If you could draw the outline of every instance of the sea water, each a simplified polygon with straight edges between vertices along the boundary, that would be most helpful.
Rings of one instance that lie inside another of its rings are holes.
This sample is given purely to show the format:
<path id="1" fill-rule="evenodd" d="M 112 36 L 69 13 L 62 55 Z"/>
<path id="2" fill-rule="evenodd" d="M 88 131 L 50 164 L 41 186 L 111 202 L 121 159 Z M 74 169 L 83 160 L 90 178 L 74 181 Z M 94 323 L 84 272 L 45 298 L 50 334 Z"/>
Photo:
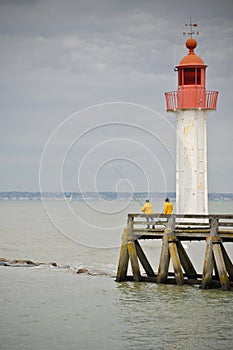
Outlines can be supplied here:
<path id="1" fill-rule="evenodd" d="M 9 350 L 70 349 L 143 349 L 147 350 L 160 349 L 233 349 L 233 329 L 232 325 L 233 303 L 233 293 L 219 290 L 202 290 L 194 286 L 181 286 L 126 282 L 116 283 L 114 278 L 117 268 L 121 238 L 126 221 L 128 212 L 139 212 L 141 203 L 118 201 L 110 202 L 102 201 L 78 202 L 52 201 L 14 201 L 0 201 L 0 257 L 11 259 L 28 259 L 43 264 L 33 267 L 22 267 L 0 266 L 1 283 L 0 288 L 0 349 Z M 198 272 L 202 272 L 205 247 L 203 242 L 186 243 L 185 247 Z M 161 243 L 147 241 L 142 244 L 153 267 L 157 271 Z M 209 203 L 209 212 L 214 213 L 233 213 L 233 201 L 214 201 Z M 163 203 L 158 200 L 153 203 L 156 212 L 161 212 Z M 225 244 L 228 253 L 233 260 L 233 247 L 229 244 Z M 78 268 L 86 268 L 91 274 L 76 274 Z M 58 266 L 52 266 L 49 262 L 56 262 Z"/>

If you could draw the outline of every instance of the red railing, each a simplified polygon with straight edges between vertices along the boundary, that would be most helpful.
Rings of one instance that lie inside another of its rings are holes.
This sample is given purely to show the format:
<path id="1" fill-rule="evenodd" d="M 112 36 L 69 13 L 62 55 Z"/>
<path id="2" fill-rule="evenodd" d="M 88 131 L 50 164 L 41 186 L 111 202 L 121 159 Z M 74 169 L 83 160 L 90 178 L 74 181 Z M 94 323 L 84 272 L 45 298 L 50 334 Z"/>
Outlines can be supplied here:
<path id="1" fill-rule="evenodd" d="M 174 111 L 180 109 L 199 109 L 216 110 L 217 101 L 218 95 L 218 91 L 210 91 L 188 90 L 180 90 L 182 91 L 177 90 L 179 91 L 167 92 L 165 93 L 166 103 L 166 107 L 167 111 Z"/>

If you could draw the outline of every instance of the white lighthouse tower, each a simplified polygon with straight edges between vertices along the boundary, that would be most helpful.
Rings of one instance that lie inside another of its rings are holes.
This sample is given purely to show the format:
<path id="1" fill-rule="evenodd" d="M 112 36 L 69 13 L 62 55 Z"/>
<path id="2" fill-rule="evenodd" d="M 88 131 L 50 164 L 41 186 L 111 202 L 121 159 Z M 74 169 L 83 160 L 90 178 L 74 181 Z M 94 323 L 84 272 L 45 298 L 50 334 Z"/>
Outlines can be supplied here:
<path id="1" fill-rule="evenodd" d="M 178 87 L 177 91 L 169 92 L 165 92 L 167 111 L 175 113 L 177 120 L 177 138 L 176 161 L 176 213 L 181 214 L 208 214 L 208 197 L 207 174 L 207 156 L 206 133 L 206 121 L 208 112 L 212 110 L 216 110 L 218 91 L 206 91 L 206 66 L 203 61 L 194 51 L 197 45 L 197 41 L 192 37 L 194 33 L 193 28 L 197 24 L 192 24 L 190 19 L 190 25 L 189 37 L 186 42 L 186 46 L 189 51 L 187 55 L 181 59 L 180 63 L 176 67 L 178 74 Z"/>

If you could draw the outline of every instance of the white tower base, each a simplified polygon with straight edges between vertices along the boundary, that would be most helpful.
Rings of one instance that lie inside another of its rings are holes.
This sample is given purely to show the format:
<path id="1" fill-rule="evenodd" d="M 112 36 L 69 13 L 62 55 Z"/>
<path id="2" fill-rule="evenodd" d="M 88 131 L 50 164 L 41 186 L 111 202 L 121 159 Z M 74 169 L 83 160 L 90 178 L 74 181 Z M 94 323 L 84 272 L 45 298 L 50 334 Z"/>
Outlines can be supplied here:
<path id="1" fill-rule="evenodd" d="M 176 111 L 177 117 L 177 156 L 176 163 L 176 213 L 181 214 L 208 214 L 208 197 L 207 176 L 206 133 L 206 121 L 207 111 L 199 109 L 188 109 L 186 110 L 180 110 Z"/>

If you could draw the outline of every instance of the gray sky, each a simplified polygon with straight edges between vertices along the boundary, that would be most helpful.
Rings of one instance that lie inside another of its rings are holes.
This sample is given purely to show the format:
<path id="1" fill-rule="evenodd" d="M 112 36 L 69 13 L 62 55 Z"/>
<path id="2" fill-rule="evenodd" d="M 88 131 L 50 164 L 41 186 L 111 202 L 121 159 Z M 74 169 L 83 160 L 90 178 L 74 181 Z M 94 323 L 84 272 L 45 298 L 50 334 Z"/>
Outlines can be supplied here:
<path id="1" fill-rule="evenodd" d="M 159 1 L 152 0 L 0 0 L 0 26 L 1 114 L 0 157 L 1 161 L 0 190 L 38 190 L 40 181 L 42 190 L 86 191 L 90 190 L 175 191 L 175 116 L 166 112 L 164 92 L 177 90 L 177 76 L 173 68 L 187 52 L 185 45 L 186 38 L 182 34 L 191 15 L 199 30 L 197 52 L 207 65 L 207 89 L 220 91 L 217 112 L 211 112 L 208 118 L 208 171 L 209 191 L 233 192 L 232 132 L 233 128 L 232 105 L 233 70 L 232 66 L 233 48 L 233 2 L 229 0 L 216 1 L 198 0 Z"/>

